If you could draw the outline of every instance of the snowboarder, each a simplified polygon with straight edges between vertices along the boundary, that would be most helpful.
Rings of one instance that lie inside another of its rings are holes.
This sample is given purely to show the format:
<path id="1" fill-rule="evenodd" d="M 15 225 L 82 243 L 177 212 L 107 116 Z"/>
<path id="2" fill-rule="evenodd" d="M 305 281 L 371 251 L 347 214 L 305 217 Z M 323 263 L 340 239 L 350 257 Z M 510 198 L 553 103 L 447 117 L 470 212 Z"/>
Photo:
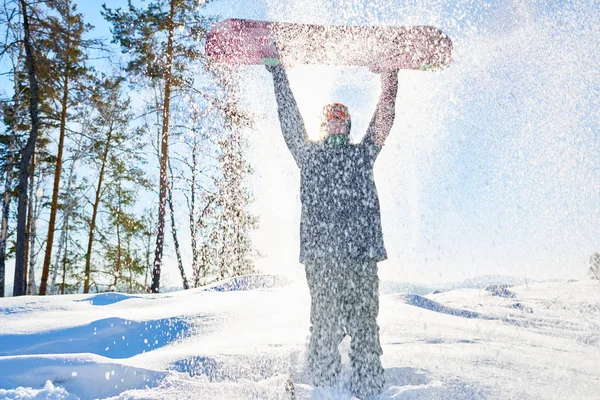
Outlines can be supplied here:
<path id="1" fill-rule="evenodd" d="M 307 365 L 313 385 L 317 387 L 336 386 L 341 369 L 341 358 L 337 347 L 346 334 L 351 337 L 350 360 L 352 369 L 351 388 L 353 395 L 363 400 L 379 395 L 384 387 L 384 371 L 380 359 L 382 353 L 377 322 L 379 305 L 377 263 L 387 258 L 383 240 L 378 196 L 373 177 L 373 165 L 392 127 L 395 115 L 395 103 L 398 85 L 398 70 L 380 72 L 382 92 L 373 117 L 361 142 L 355 145 L 349 141 L 351 121 L 347 106 L 337 103 L 326 106 L 323 113 L 323 140 L 314 143 L 308 139 L 303 121 L 283 67 L 277 64 L 266 66 L 273 79 L 279 119 L 284 139 L 300 170 L 301 178 L 300 185 L 302 206 L 300 229 L 300 262 L 304 264 L 311 297 L 310 334 Z"/>

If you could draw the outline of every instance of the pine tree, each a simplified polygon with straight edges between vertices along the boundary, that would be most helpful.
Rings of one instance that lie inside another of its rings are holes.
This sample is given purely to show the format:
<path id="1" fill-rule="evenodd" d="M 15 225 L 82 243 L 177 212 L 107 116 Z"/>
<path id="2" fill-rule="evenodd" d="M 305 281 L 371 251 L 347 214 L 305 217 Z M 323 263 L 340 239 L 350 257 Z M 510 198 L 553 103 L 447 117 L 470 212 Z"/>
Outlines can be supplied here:
<path id="1" fill-rule="evenodd" d="M 239 88 L 237 84 L 240 80 L 236 71 L 228 68 L 211 69 L 214 83 L 223 89 L 222 96 L 214 103 L 221 116 L 222 135 L 218 141 L 220 153 L 218 157 L 219 165 L 219 172 L 215 181 L 214 208 L 212 214 L 213 223 L 206 251 L 213 259 L 218 277 L 222 279 L 231 276 L 238 276 L 255 272 L 254 259 L 259 255 L 250 238 L 250 233 L 258 227 L 258 218 L 249 211 L 252 196 L 246 181 L 253 171 L 245 156 L 246 143 L 243 136 L 244 129 L 253 127 L 253 115 L 242 109 L 237 100 Z"/>
<path id="2" fill-rule="evenodd" d="M 1 139 L 3 147 L 7 151 L 2 156 L 3 163 L 2 168 L 4 175 L 4 192 L 2 196 L 2 210 L 0 234 L 0 297 L 5 297 L 5 273 L 6 251 L 6 245 L 8 237 L 8 222 L 10 210 L 10 204 L 12 197 L 13 180 L 15 172 L 14 169 L 15 164 L 14 161 L 16 155 L 14 151 L 15 143 L 15 137 L 11 134 L 6 135 L 2 135 Z M 12 114 L 12 111 L 5 111 L 3 115 Z"/>
<path id="3" fill-rule="evenodd" d="M 168 187 L 168 196 L 167 200 L 169 205 L 171 221 L 171 226 L 174 246 L 175 248 L 178 265 L 182 279 L 183 288 L 185 290 L 189 289 L 189 284 L 185 274 L 181 253 L 176 227 L 174 206 L 173 191 L 173 174 L 171 166 L 169 161 L 169 166 L 171 178 Z"/>
<path id="4" fill-rule="evenodd" d="M 45 240 L 44 236 L 38 234 L 36 227 L 41 216 L 43 214 L 49 203 L 47 194 L 44 188 L 47 184 L 46 179 L 53 175 L 55 162 L 55 156 L 49 151 L 50 138 L 44 133 L 49 129 L 48 124 L 40 124 L 40 130 L 32 158 L 30 168 L 30 176 L 27 219 L 26 226 L 25 266 L 24 283 L 28 295 L 38 294 L 38 287 L 35 274 L 37 265 L 37 257 L 45 245 Z M 39 86 L 43 89 L 43 84 Z M 43 101 L 39 104 L 44 105 Z M 39 91 L 43 94 L 43 90 Z"/>
<path id="5" fill-rule="evenodd" d="M 27 213 L 35 201 L 30 194 L 31 176 L 36 173 L 38 165 L 42 165 L 45 170 L 48 159 L 44 154 L 38 163 L 33 163 L 34 153 L 44 153 L 46 143 L 40 144 L 45 132 L 52 128 L 50 100 L 54 92 L 50 77 L 54 72 L 49 63 L 50 53 L 44 50 L 48 31 L 45 27 L 47 19 L 47 3 L 22 0 L 4 3 L 4 10 L 8 10 L 13 17 L 18 16 L 21 21 L 10 25 L 8 30 L 15 39 L 11 46 L 22 45 L 25 57 L 21 64 L 15 64 L 13 70 L 13 83 L 15 87 L 15 98 L 19 101 L 21 110 L 28 108 L 28 114 L 20 113 L 15 114 L 17 127 L 16 138 L 18 154 L 18 186 L 15 193 L 18 198 L 15 256 L 15 285 L 13 291 L 16 295 L 26 294 L 26 286 L 32 287 L 31 276 L 27 277 L 27 271 L 30 243 L 33 238 L 28 237 L 30 231 L 29 227 L 33 217 Z"/>
<path id="6" fill-rule="evenodd" d="M 142 162 L 142 145 L 140 139 L 143 135 L 143 128 L 133 129 L 130 125 L 133 117 L 128 100 L 123 99 L 121 91 L 122 79 L 106 78 L 99 83 L 94 99 L 97 115 L 91 129 L 92 133 L 91 142 L 88 146 L 93 157 L 89 158 L 90 163 L 97 169 L 98 173 L 95 183 L 95 189 L 91 213 L 89 220 L 89 230 L 85 260 L 84 283 L 84 293 L 88 293 L 92 280 L 91 262 L 93 251 L 93 245 L 97 229 L 97 219 L 101 204 L 109 196 L 114 196 L 115 184 L 119 189 L 122 185 L 121 181 L 128 181 L 138 185 L 147 185 L 144 179 L 143 174 L 135 164 Z"/>
<path id="7" fill-rule="evenodd" d="M 108 213 L 108 221 L 106 233 L 103 240 L 106 253 L 104 257 L 106 274 L 111 278 L 109 291 L 137 292 L 144 289 L 141 279 L 144 275 L 143 248 L 141 241 L 144 230 L 143 220 L 132 212 L 140 188 L 147 186 L 140 170 L 133 171 L 127 159 L 114 156 L 111 160 L 111 167 L 109 175 L 110 184 L 107 188 L 107 194 L 103 202 Z M 111 235 L 115 240 L 110 240 Z"/>
<path id="8" fill-rule="evenodd" d="M 222 68 L 207 68 L 208 78 L 213 78 L 214 84 L 203 91 L 201 95 L 191 89 L 186 95 L 186 118 L 177 121 L 177 126 L 183 128 L 183 135 L 176 158 L 182 167 L 181 180 L 187 184 L 179 188 L 184 195 L 188 205 L 192 258 L 192 285 L 196 287 L 211 280 L 254 272 L 254 258 L 258 255 L 250 239 L 250 232 L 256 228 L 258 221 L 248 210 L 252 197 L 246 181 L 252 170 L 246 159 L 242 130 L 251 126 L 253 117 L 237 107 L 236 94 L 238 80 L 235 71 Z"/>
<path id="9" fill-rule="evenodd" d="M 207 263 L 203 262 L 202 250 L 203 234 L 207 227 L 207 223 L 214 199 L 214 174 L 217 169 L 215 164 L 217 147 L 209 132 L 213 132 L 209 125 L 219 116 L 210 114 L 216 114 L 203 97 L 203 104 L 199 104 L 194 92 L 190 90 L 186 96 L 186 106 L 185 118 L 179 120 L 177 125 L 181 130 L 179 146 L 175 148 L 173 160 L 180 166 L 177 175 L 173 174 L 172 182 L 176 180 L 181 182 L 178 189 L 185 199 L 187 207 L 190 242 L 192 257 L 192 278 L 191 285 L 197 288 L 202 280 L 208 275 Z"/>
<path id="10" fill-rule="evenodd" d="M 84 194 L 89 187 L 85 172 L 81 177 L 77 172 L 84 157 L 89 154 L 85 141 L 85 135 L 92 130 L 94 121 L 91 117 L 93 113 L 93 108 L 83 102 L 76 112 L 81 116 L 76 118 L 82 121 L 79 132 L 73 131 L 74 141 L 72 148 L 68 148 L 71 158 L 65 160 L 65 165 L 69 165 L 64 189 L 59 196 L 59 208 L 62 212 L 62 219 L 60 229 L 60 236 L 55 254 L 54 263 L 51 269 L 51 278 L 48 291 L 51 294 L 71 292 L 80 286 L 83 275 L 78 273 L 76 260 L 85 259 L 85 254 L 82 254 L 79 242 L 80 233 L 84 224 L 84 205 L 82 201 Z"/>
<path id="11" fill-rule="evenodd" d="M 3 121 L 6 127 L 6 132 L 0 136 L 1 150 L 2 154 L 0 155 L 2 171 L 4 175 L 4 192 L 2 196 L 2 210 L 0 234 L 0 297 L 5 297 L 5 268 L 9 218 L 11 201 L 14 196 L 13 190 L 14 186 L 14 178 L 17 172 L 15 168 L 18 164 L 17 140 L 20 132 L 28 128 L 19 121 L 25 120 L 23 114 L 27 105 L 22 97 L 25 90 L 22 71 L 24 56 L 23 46 L 19 40 L 18 45 L 8 46 L 2 51 L 7 53 L 10 59 L 14 89 L 12 101 L 4 103 L 2 109 Z M 7 25 L 7 32 L 15 39 L 19 39 L 19 30 L 15 25 L 14 18 L 10 18 L 10 10 L 5 6 L 3 10 Z"/>
<path id="12" fill-rule="evenodd" d="M 250 234 L 258 225 L 258 218 L 249 211 L 248 207 L 251 201 L 251 196 L 245 181 L 252 171 L 243 154 L 244 144 L 240 131 L 230 130 L 219 142 L 222 153 L 219 158 L 221 175 L 217 180 L 217 188 L 215 199 L 217 210 L 216 224 L 213 237 L 218 248 L 217 252 L 217 271 L 220 279 L 233 276 L 238 276 L 255 272 L 254 258 L 258 255 L 251 241 Z"/>
<path id="13" fill-rule="evenodd" d="M 151 291 L 155 293 L 159 292 L 164 240 L 165 211 L 168 188 L 168 180 L 167 176 L 171 103 L 173 92 L 183 87 L 191 87 L 194 78 L 190 71 L 190 64 L 201 56 L 199 42 L 205 36 L 207 20 L 198 10 L 207 3 L 202 0 L 156 0 L 151 2 L 144 8 L 136 8 L 129 0 L 127 10 L 119 8 L 114 11 L 104 6 L 103 16 L 112 24 L 113 41 L 120 44 L 123 52 L 129 54 L 130 58 L 126 71 L 144 79 L 147 84 L 152 85 L 159 81 L 162 85 L 162 97 L 157 112 L 161 112 L 160 165 L 160 176 L 156 243 L 153 268 Z"/>
<path id="14" fill-rule="evenodd" d="M 25 268 L 26 227 L 29 177 L 29 170 L 37 139 L 40 125 L 39 114 L 39 104 L 38 77 L 36 71 L 36 56 L 34 52 L 29 21 L 29 17 L 32 11 L 25 0 L 19 0 L 20 10 L 22 14 L 23 24 L 23 43 L 26 55 L 26 62 L 29 84 L 29 111 L 31 123 L 31 131 L 26 144 L 21 153 L 19 171 L 18 202 L 17 227 L 17 238 L 15 260 L 15 268 L 13 296 L 19 296 L 25 294 L 25 284 L 24 280 Z"/>
<path id="15" fill-rule="evenodd" d="M 155 207 L 145 209 L 141 220 L 144 227 L 141 240 L 142 244 L 143 259 L 144 265 L 144 291 L 148 291 L 150 287 L 149 282 L 152 272 L 152 265 L 151 260 L 153 239 L 156 234 L 155 212 Z"/>
<path id="16" fill-rule="evenodd" d="M 45 28 L 48 33 L 43 43 L 46 51 L 53 55 L 51 60 L 52 76 L 54 85 L 57 89 L 57 116 L 59 120 L 59 136 L 51 204 L 44 261 L 39 293 L 42 295 L 46 294 L 53 245 L 61 177 L 65 139 L 69 117 L 69 110 L 74 102 L 73 92 L 82 89 L 77 87 L 88 74 L 88 69 L 85 64 L 87 56 L 85 51 L 93 43 L 83 40 L 83 36 L 92 28 L 84 23 L 82 14 L 77 13 L 77 8 L 72 0 L 47 0 L 47 5 L 52 13 L 45 22 Z"/>

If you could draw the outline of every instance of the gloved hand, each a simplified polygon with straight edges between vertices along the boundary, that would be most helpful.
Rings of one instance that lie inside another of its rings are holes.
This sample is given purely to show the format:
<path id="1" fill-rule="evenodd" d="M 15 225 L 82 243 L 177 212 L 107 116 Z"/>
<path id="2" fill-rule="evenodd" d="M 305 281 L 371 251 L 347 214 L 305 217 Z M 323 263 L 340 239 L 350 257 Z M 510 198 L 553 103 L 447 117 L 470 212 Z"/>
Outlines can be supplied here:
<path id="1" fill-rule="evenodd" d="M 280 61 L 276 58 L 263 58 L 263 63 L 268 71 L 271 73 L 275 72 L 275 70 L 280 68 L 282 67 Z"/>

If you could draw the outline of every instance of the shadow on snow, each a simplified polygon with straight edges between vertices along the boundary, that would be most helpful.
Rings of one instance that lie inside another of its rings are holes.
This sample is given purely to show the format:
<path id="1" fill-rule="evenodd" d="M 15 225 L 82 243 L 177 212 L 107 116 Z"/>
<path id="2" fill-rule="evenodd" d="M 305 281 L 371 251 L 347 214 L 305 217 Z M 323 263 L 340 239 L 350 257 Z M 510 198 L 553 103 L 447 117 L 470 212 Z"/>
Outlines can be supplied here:
<path id="1" fill-rule="evenodd" d="M 141 298 L 138 296 L 126 295 L 126 294 L 114 292 L 115 293 L 101 293 L 87 298 L 82 300 L 76 300 L 79 302 L 88 302 L 92 305 L 97 306 L 104 306 L 114 304 L 126 300 L 136 298 Z"/>
<path id="2" fill-rule="evenodd" d="M 46 332 L 14 335 L 0 335 L 0 356 L 8 356 L 38 354 L 58 354 L 91 353 L 112 358 L 126 358 L 162 347 L 169 344 L 178 339 L 190 336 L 190 329 L 193 324 L 190 319 L 176 318 L 170 318 L 139 322 L 120 318 L 108 318 L 92 322 L 87 325 Z"/>
<path id="3" fill-rule="evenodd" d="M 488 318 L 478 313 L 467 310 L 454 308 L 442 305 L 442 304 L 419 295 L 413 294 L 408 294 L 406 295 L 400 295 L 400 298 L 407 304 L 415 306 L 432 311 L 446 314 L 456 316 L 467 318 L 479 318 L 488 319 Z"/>
<path id="4" fill-rule="evenodd" d="M 137 368 L 103 361 L 96 356 L 90 356 L 76 355 L 72 356 L 28 356 L 6 357 L 0 364 L 0 387 L 11 390 L 21 387 L 43 388 L 46 381 L 51 380 L 55 385 L 65 388 L 70 394 L 74 394 L 82 400 L 112 397 L 117 396 L 125 390 L 146 388 L 155 386 L 165 377 L 166 373 Z"/>

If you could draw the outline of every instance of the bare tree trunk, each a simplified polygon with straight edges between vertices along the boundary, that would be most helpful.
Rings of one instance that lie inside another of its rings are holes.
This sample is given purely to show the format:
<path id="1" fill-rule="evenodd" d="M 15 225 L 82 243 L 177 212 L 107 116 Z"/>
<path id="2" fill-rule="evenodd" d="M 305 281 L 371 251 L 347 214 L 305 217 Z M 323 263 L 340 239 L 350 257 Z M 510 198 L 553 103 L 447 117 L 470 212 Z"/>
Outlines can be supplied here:
<path id="1" fill-rule="evenodd" d="M 190 193 L 189 215 L 190 231 L 192 257 L 192 268 L 193 274 L 192 279 L 194 287 L 198 287 L 199 275 L 199 267 L 198 240 L 197 236 L 198 230 L 198 226 L 196 222 L 195 197 L 196 191 L 196 181 L 197 159 L 196 155 L 197 147 L 197 140 L 195 134 L 193 138 L 191 174 Z"/>
<path id="2" fill-rule="evenodd" d="M 0 297 L 5 297 L 5 271 L 6 249 L 6 245 L 8 226 L 8 218 L 10 210 L 10 203 L 11 197 L 10 193 L 12 178 L 13 157 L 10 155 L 8 159 L 6 169 L 6 175 L 2 208 L 2 217 L 0 237 Z M 11 155 L 14 150 L 14 140 L 11 138 L 9 149 Z"/>
<path id="3" fill-rule="evenodd" d="M 118 206 L 119 208 L 118 212 L 116 228 L 117 240 L 117 256 L 115 268 L 114 283 L 113 282 L 114 291 L 117 291 L 117 286 L 118 280 L 121 274 L 121 257 L 122 253 L 121 246 L 121 234 L 120 230 L 121 224 L 121 192 L 120 185 L 119 183 Z"/>
<path id="4" fill-rule="evenodd" d="M 182 279 L 184 291 L 190 288 L 185 274 L 179 245 L 176 228 L 174 211 L 172 190 L 173 182 L 173 175 L 171 170 L 171 181 L 168 187 L 168 200 L 170 211 L 172 233 L 176 255 L 180 272 Z M 169 164 L 169 170 L 170 168 L 170 162 Z"/>
<path id="5" fill-rule="evenodd" d="M 201 264 L 199 267 L 199 274 L 197 287 L 200 286 L 200 278 L 204 278 L 206 278 L 206 277 L 208 273 L 208 261 L 209 263 L 208 249 L 206 245 L 202 243 L 201 252 Z M 204 279 L 203 282 L 204 284 L 206 281 L 206 279 Z"/>
<path id="6" fill-rule="evenodd" d="M 75 169 L 76 162 L 78 161 L 81 156 L 81 150 L 83 134 L 79 139 L 74 157 L 69 170 L 68 180 L 67 181 L 65 206 L 63 214 L 63 221 L 61 229 L 61 234 L 58 247 L 56 254 L 50 286 L 49 294 L 54 294 L 56 291 L 56 281 L 58 274 L 59 264 L 62 256 L 63 250 L 66 246 L 67 236 L 67 230 L 71 209 L 71 191 Z M 63 282 L 62 286 L 64 291 L 64 285 L 65 279 L 63 274 Z M 63 273 L 66 272 L 63 267 Z"/>
<path id="7" fill-rule="evenodd" d="M 28 238 L 29 243 L 28 248 L 29 254 L 28 258 L 29 266 L 29 270 L 27 282 L 27 293 L 32 295 L 36 294 L 37 287 L 36 289 L 35 271 L 36 261 L 35 242 L 37 238 L 36 222 L 40 216 L 43 206 L 41 197 L 36 196 L 34 193 L 38 193 L 41 189 L 43 181 L 43 175 L 41 172 L 36 184 L 34 185 L 33 178 L 31 184 L 30 201 L 33 205 L 33 208 L 29 210 L 31 216 L 28 222 L 29 227 Z M 35 171 L 35 165 L 32 165 L 32 170 Z M 33 172 L 32 173 L 32 178 L 35 176 Z"/>
<path id="8" fill-rule="evenodd" d="M 21 161 L 19 175 L 18 200 L 17 225 L 17 237 L 15 261 L 15 270 L 13 296 L 19 296 L 24 294 L 25 290 L 23 276 L 24 278 L 25 262 L 26 223 L 27 215 L 27 193 L 29 173 L 29 167 L 37 139 L 39 129 L 38 106 L 38 85 L 33 56 L 33 52 L 31 42 L 29 22 L 25 0 L 20 0 L 21 9 L 23 17 L 24 33 L 24 44 L 26 52 L 26 61 L 30 86 L 30 104 L 29 108 L 31 120 L 31 131 L 26 144 L 22 151 Z"/>
<path id="9" fill-rule="evenodd" d="M 63 252 L 64 247 L 66 246 L 67 236 L 68 217 L 69 209 L 68 211 L 69 204 L 68 197 L 65 207 L 65 214 L 63 217 L 63 222 L 61 228 L 61 234 L 59 240 L 58 247 L 56 253 L 54 265 L 52 271 L 52 275 L 50 283 L 50 289 L 48 290 L 48 294 L 55 294 L 57 290 L 56 282 L 58 275 L 59 265 Z M 68 194 L 69 187 L 67 187 L 67 192 Z"/>
<path id="10" fill-rule="evenodd" d="M 20 45 L 16 64 L 13 59 L 13 78 L 15 94 L 12 120 L 11 135 L 9 145 L 9 154 L 6 166 L 6 175 L 4 187 L 4 193 L 2 207 L 2 217 L 0 237 L 0 297 L 5 297 L 5 272 L 6 250 L 6 245 L 8 230 L 8 221 L 10 209 L 12 181 L 13 181 L 13 173 L 15 144 L 17 127 L 17 113 L 21 107 L 20 99 L 21 95 L 18 84 L 19 80 L 18 76 L 19 72 L 18 67 L 19 62 L 22 58 L 22 48 Z"/>
<path id="11" fill-rule="evenodd" d="M 27 240 L 25 246 L 25 258 L 24 263 L 26 267 L 24 273 L 23 279 L 26 290 L 26 294 L 31 294 L 26 287 L 28 287 L 27 280 L 29 260 L 31 237 L 31 226 L 34 214 L 34 204 L 33 202 L 34 196 L 35 180 L 34 182 L 35 174 L 35 151 L 32 157 L 30 171 L 29 194 L 27 218 L 26 229 L 26 236 Z"/>
<path id="12" fill-rule="evenodd" d="M 175 0 L 171 0 L 170 5 L 170 11 L 168 19 L 167 60 L 167 65 L 165 71 L 165 85 L 162 124 L 161 146 L 160 173 L 159 203 L 158 216 L 157 235 L 153 268 L 153 273 L 151 291 L 153 293 L 158 293 L 160 289 L 160 280 L 164 240 L 165 212 L 168 182 L 167 175 L 168 151 L 169 126 L 170 106 L 172 82 L 173 42 L 174 30 Z"/>
<path id="13" fill-rule="evenodd" d="M 62 277 L 61 290 L 61 294 L 65 294 L 66 279 L 67 261 L 67 252 L 68 242 L 65 240 L 63 252 L 63 257 L 62 262 L 63 260 Z M 65 232 L 68 228 L 68 224 L 65 224 Z"/>
<path id="14" fill-rule="evenodd" d="M 144 285 L 147 291 L 149 287 L 148 283 L 149 277 L 151 273 L 151 264 L 150 260 L 151 254 L 151 250 L 152 242 L 150 229 L 147 233 L 147 238 L 144 239 L 145 254 L 146 262 L 146 267 Z M 148 226 L 153 226 L 153 218 L 150 218 Z"/>
<path id="15" fill-rule="evenodd" d="M 29 253 L 28 259 L 29 263 L 29 271 L 27 281 L 27 293 L 32 295 L 36 294 L 35 275 L 35 263 L 36 259 L 35 254 L 36 226 L 36 222 L 38 214 L 39 204 L 39 199 L 34 195 L 32 190 L 31 200 L 33 200 L 33 208 L 29 210 L 32 211 L 30 219 L 27 223 L 30 227 L 28 235 L 29 243 L 28 247 Z"/>
<path id="16" fill-rule="evenodd" d="M 106 145 L 103 154 L 101 168 L 97 185 L 95 199 L 93 204 L 92 215 L 90 225 L 85 263 L 84 293 L 88 293 L 90 288 L 91 260 L 92 248 L 96 224 L 96 219 L 101 197 L 102 186 L 108 154 L 110 149 L 113 129 L 112 123 L 107 136 Z"/>
<path id="17" fill-rule="evenodd" d="M 13 158 L 12 154 L 14 150 L 14 136 L 10 138 L 9 150 L 9 154 L 6 167 L 6 174 L 2 207 L 2 217 L 0 239 L 0 297 L 5 297 L 5 270 L 6 250 L 6 246 L 8 227 L 8 219 L 10 210 L 11 192 L 11 185 L 13 177 L 12 171 L 13 167 Z"/>
<path id="18" fill-rule="evenodd" d="M 60 178 L 62 170 L 62 159 L 66 127 L 69 87 L 69 81 L 68 74 L 69 66 L 66 67 L 67 72 L 65 76 L 63 88 L 63 96 L 61 104 L 61 112 L 60 131 L 56 162 L 50 214 L 45 254 L 39 294 L 44 296 L 46 293 L 53 244 L 56 216 L 58 208 L 58 200 L 60 188 Z"/>
<path id="19" fill-rule="evenodd" d="M 129 293 L 133 293 L 133 272 L 131 266 L 132 265 L 128 265 L 129 277 Z M 127 254 L 130 255 L 131 253 L 131 239 L 130 235 L 127 239 Z"/>
<path id="20" fill-rule="evenodd" d="M 198 287 L 200 284 L 200 278 L 206 278 L 208 268 L 207 267 L 208 263 L 207 250 L 205 244 L 202 244 L 198 251 L 198 255 L 201 259 L 201 261 L 197 267 L 197 273 L 194 278 L 194 287 Z M 198 227 L 205 228 L 204 219 L 209 210 L 214 198 L 209 198 L 206 205 L 204 209 L 200 215 L 195 222 L 196 232 L 198 232 Z"/>

